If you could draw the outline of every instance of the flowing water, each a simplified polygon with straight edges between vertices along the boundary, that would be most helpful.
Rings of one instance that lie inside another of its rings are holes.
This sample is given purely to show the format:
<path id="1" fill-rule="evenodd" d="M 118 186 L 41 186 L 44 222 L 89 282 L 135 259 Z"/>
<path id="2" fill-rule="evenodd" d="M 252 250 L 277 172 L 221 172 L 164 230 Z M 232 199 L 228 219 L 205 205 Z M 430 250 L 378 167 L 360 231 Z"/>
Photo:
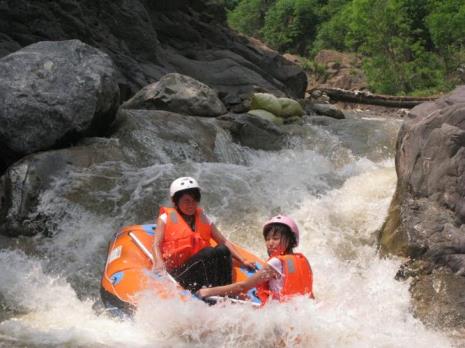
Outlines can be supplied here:
<path id="1" fill-rule="evenodd" d="M 194 162 L 157 164 L 143 168 L 135 168 L 122 163 L 107 163 L 71 173 L 69 177 L 58 180 L 52 188 L 41 196 L 41 210 L 54 218 L 53 236 L 10 240 L 0 252 L 0 304 L 2 308 L 0 327 L 0 346 L 11 347 L 208 347 L 212 346 L 273 347 L 293 346 L 312 347 L 448 347 L 455 345 L 446 334 L 426 328 L 410 312 L 409 283 L 393 280 L 402 259 L 379 259 L 376 249 L 376 231 L 383 223 L 396 183 L 394 164 L 394 143 L 401 120 L 353 114 L 349 120 L 322 125 L 308 120 L 290 140 L 287 148 L 277 152 L 255 151 L 232 143 L 227 133 L 218 133 L 215 148 L 222 161 L 218 163 L 198 163 Z M 299 250 L 307 255 L 313 268 L 316 301 L 300 298 L 281 305 L 272 304 L 260 310 L 238 305 L 227 304 L 210 307 L 201 302 L 158 301 L 149 294 L 143 294 L 142 304 L 132 321 L 113 319 L 97 310 L 99 282 L 106 255 L 106 244 L 120 225 L 151 222 L 161 204 L 166 204 L 169 182 L 181 174 L 197 177 L 203 189 L 202 204 L 226 236 L 265 258 L 261 226 L 266 219 L 275 213 L 286 213 L 297 219 L 302 235 Z M 85 203 L 75 204 L 75 197 L 84 193 L 87 198 Z M 88 183 L 99 183 L 98 189 Z"/>

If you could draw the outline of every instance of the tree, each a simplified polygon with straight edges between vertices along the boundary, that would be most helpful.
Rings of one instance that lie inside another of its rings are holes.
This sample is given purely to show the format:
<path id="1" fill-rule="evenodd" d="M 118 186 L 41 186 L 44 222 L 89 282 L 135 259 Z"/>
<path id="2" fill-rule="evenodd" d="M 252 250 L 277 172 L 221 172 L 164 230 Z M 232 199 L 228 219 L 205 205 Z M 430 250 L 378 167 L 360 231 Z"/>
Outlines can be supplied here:
<path id="1" fill-rule="evenodd" d="M 435 47 L 444 61 L 447 71 L 455 70 L 459 64 L 463 64 L 465 60 L 465 3 L 461 0 L 429 0 L 430 13 L 426 18 L 426 24 Z"/>
<path id="2" fill-rule="evenodd" d="M 270 0 L 241 0 L 233 10 L 228 13 L 228 24 L 234 29 L 249 36 L 259 36 L 259 33 L 264 23 L 264 18 L 270 4 Z"/>
<path id="3" fill-rule="evenodd" d="M 314 38 L 316 34 L 316 29 L 319 22 L 319 18 L 316 11 L 318 0 L 277 0 L 269 9 L 266 15 L 264 25 L 261 32 L 265 41 L 273 47 L 281 51 L 289 50 L 300 53 L 305 53 L 306 47 Z"/>

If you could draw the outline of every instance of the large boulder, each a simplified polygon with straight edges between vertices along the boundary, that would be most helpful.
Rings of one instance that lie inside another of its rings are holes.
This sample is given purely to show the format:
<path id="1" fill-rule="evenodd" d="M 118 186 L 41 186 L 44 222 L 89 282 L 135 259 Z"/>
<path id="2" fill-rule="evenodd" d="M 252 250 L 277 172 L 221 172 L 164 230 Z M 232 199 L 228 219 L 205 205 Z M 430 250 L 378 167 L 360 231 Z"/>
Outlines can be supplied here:
<path id="1" fill-rule="evenodd" d="M 119 90 L 116 78 L 117 72 L 109 56 L 96 49 L 77 40 L 57 42 L 42 42 L 31 45 L 5 57 L 0 60 L 0 101 L 2 108 L 0 115 L 0 137 L 3 150 L 0 156 L 3 169 L 15 159 L 28 154 L 53 147 L 71 143 L 83 136 L 102 133 L 107 130 L 114 117 L 119 101 Z"/>
<path id="2" fill-rule="evenodd" d="M 254 91 L 265 90 L 281 96 L 287 95 L 293 98 L 303 98 L 308 79 L 301 68 L 259 42 L 236 34 L 227 27 L 224 8 L 212 2 L 183 0 L 167 1 L 152 1 L 136 0 L 129 3 L 106 0 L 94 1 L 60 0 L 49 2 L 33 2 L 26 0 L 18 0 L 13 3 L 2 3 L 0 52 L 9 52 L 19 46 L 23 47 L 36 41 L 78 39 L 102 50 L 111 56 L 120 71 L 118 80 L 125 100 L 145 86 L 158 80 L 167 73 L 178 72 L 190 76 L 216 89 L 224 101 L 231 101 L 236 110 L 244 110 L 243 104 L 247 99 L 247 95 Z"/>
<path id="3" fill-rule="evenodd" d="M 202 162 L 218 161 L 215 152 L 215 142 L 218 130 L 217 123 L 215 119 L 182 115 L 166 111 L 156 110 L 135 110 L 120 108 L 118 115 L 118 119 L 122 124 L 112 136 L 118 140 L 133 165 L 144 166 L 159 163 L 183 162 L 187 160 Z"/>
<path id="4" fill-rule="evenodd" d="M 46 151 L 27 156 L 10 166 L 0 179 L 0 233 L 11 236 L 24 235 L 33 235 L 39 233 L 47 233 L 50 226 L 46 212 L 37 209 L 44 197 L 44 193 L 65 178 L 71 176 L 79 170 L 89 170 L 92 166 L 107 162 L 125 161 L 125 156 L 116 140 L 102 138 L 89 144 L 58 150 Z M 68 185 L 69 190 L 72 191 L 72 185 Z M 97 200 L 85 200 L 98 203 Z M 100 183 L 102 190 L 102 179 Z"/>
<path id="5" fill-rule="evenodd" d="M 387 220 L 380 233 L 380 251 L 385 254 L 390 253 L 406 256 L 430 265 L 428 272 L 420 272 L 420 276 L 430 273 L 431 268 L 438 269 L 451 275 L 441 277 L 444 287 L 438 296 L 445 297 L 440 301 L 433 301 L 431 296 L 425 294 L 426 298 L 430 298 L 429 305 L 436 306 L 438 302 L 442 302 L 452 307 L 442 310 L 453 316 L 455 326 L 465 326 L 465 312 L 456 303 L 457 286 L 461 286 L 461 294 L 465 292 L 464 282 L 454 279 L 465 275 L 465 102 L 465 86 L 461 86 L 450 94 L 434 102 L 422 104 L 412 109 L 399 134 L 397 143 L 396 166 L 398 177 L 398 183 Z M 412 290 L 414 297 L 426 301 L 421 289 L 431 282 L 426 281 L 413 283 Z M 422 283 L 422 287 L 415 286 Z"/>
<path id="6" fill-rule="evenodd" d="M 171 73 L 164 76 L 157 82 L 145 87 L 123 105 L 123 108 L 130 109 L 164 110 L 182 114 L 213 117 L 225 114 L 227 110 L 217 95 L 216 91 L 204 84 L 190 77 L 176 73 Z"/>
<path id="7" fill-rule="evenodd" d="M 10 166 L 0 179 L 0 233 L 10 236 L 44 234 L 56 230 L 56 221 L 67 221 L 67 214 L 79 213 L 79 209 L 101 216 L 114 216 L 121 224 L 126 223 L 130 216 L 135 221 L 150 221 L 155 213 L 153 209 L 154 196 L 146 192 L 154 192 L 160 200 L 167 198 L 165 190 L 173 176 L 178 174 L 174 166 L 187 166 L 191 163 L 217 162 L 222 163 L 244 163 L 247 159 L 234 145 L 233 140 L 254 148 L 279 150 L 285 143 L 285 134 L 269 122 L 245 115 L 227 114 L 217 118 L 206 118 L 182 115 L 160 110 L 134 110 L 120 108 L 112 138 L 85 138 L 75 146 L 65 149 L 51 150 L 29 155 Z M 167 179 L 165 187 L 152 187 L 153 178 L 161 175 Z M 141 194 L 134 204 L 127 204 L 133 194 Z"/>

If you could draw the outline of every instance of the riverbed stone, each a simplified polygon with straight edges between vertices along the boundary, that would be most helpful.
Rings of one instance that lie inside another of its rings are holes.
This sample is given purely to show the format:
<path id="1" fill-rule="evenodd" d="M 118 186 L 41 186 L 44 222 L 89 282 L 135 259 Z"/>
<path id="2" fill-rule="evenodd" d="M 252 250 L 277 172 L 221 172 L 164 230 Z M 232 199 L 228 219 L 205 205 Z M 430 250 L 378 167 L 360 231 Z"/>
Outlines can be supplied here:
<path id="1" fill-rule="evenodd" d="M 0 115 L 0 143 L 3 148 L 0 155 L 0 161 L 4 169 L 15 160 L 25 155 L 42 150 L 68 145 L 85 136 L 105 133 L 114 118 L 119 102 L 119 90 L 116 78 L 117 72 L 109 56 L 102 52 L 78 40 L 55 42 L 39 42 L 6 56 L 0 60 L 0 101 L 3 111 Z"/>

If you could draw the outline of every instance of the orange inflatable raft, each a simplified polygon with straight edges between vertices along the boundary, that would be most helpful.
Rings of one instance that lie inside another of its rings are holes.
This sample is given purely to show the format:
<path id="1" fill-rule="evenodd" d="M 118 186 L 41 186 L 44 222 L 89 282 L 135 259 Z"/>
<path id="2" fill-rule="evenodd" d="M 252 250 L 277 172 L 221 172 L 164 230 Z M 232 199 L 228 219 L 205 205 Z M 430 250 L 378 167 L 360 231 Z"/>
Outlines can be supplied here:
<path id="1" fill-rule="evenodd" d="M 155 275 L 151 270 L 152 266 L 152 247 L 156 225 L 150 224 L 146 225 L 135 225 L 124 227 L 114 235 L 109 244 L 108 255 L 101 283 L 101 297 L 106 308 L 130 315 L 137 306 L 138 294 L 144 291 L 153 291 L 161 299 L 177 296 L 183 300 L 196 299 L 189 291 L 182 289 L 170 275 L 162 276 Z M 250 277 L 253 273 L 241 266 L 233 258 L 233 282 L 238 282 Z M 258 269 L 263 265 L 263 261 L 259 258 L 238 245 L 234 245 L 239 254 L 248 260 L 255 262 Z M 242 300 L 231 300 L 233 301 L 260 306 L 260 301 L 255 294 L 255 289 L 250 289 Z M 211 239 L 210 244 L 215 247 L 215 242 Z M 213 301 L 219 300 L 216 297 Z"/>

